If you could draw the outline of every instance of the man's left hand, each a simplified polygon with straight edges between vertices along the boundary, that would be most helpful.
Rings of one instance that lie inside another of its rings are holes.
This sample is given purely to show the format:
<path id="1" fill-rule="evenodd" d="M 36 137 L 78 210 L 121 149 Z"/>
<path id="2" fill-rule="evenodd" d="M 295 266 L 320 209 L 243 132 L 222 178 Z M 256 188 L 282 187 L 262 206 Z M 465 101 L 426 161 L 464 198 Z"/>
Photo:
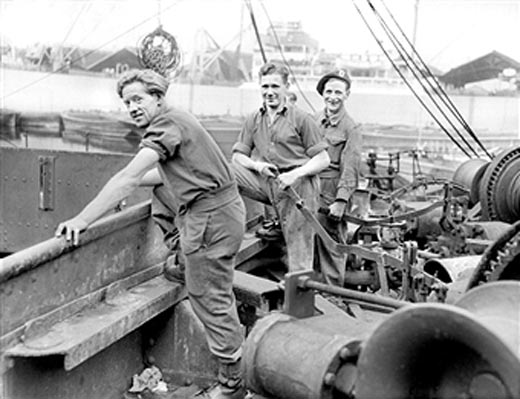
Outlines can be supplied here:
<path id="1" fill-rule="evenodd" d="M 76 246 L 79 244 L 79 238 L 80 232 L 84 231 L 88 227 L 88 223 L 79 217 L 77 216 L 73 218 L 64 222 L 60 223 L 55 233 L 55 237 L 65 236 L 66 240 Z"/>
<path id="2" fill-rule="evenodd" d="M 342 218 L 344 214 L 347 204 L 346 202 L 342 201 L 334 201 L 329 207 L 329 216 L 333 218 L 338 220 Z"/>
<path id="3" fill-rule="evenodd" d="M 278 179 L 280 183 L 280 189 L 284 190 L 290 186 L 292 186 L 299 178 L 298 172 L 295 169 L 288 172 L 280 174 L 278 177 Z"/>

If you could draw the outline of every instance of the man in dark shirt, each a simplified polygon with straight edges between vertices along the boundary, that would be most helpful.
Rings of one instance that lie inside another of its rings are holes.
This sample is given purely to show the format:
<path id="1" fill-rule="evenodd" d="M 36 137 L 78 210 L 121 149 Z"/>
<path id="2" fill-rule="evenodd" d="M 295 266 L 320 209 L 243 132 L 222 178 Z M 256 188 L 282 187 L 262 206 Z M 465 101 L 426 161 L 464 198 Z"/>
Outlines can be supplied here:
<path id="1" fill-rule="evenodd" d="M 240 191 L 245 196 L 273 206 L 277 214 L 287 246 L 288 266 L 289 271 L 304 270 L 312 270 L 314 246 L 314 232 L 285 190 L 290 186 L 302 197 L 307 207 L 317 212 L 317 197 L 319 189 L 318 173 L 329 165 L 329 158 L 326 151 L 326 143 L 321 139 L 318 127 L 310 115 L 287 103 L 288 77 L 288 70 L 285 66 L 267 62 L 260 70 L 259 75 L 263 104 L 259 109 L 247 117 L 237 141 L 233 147 L 233 164 Z"/>
<path id="2" fill-rule="evenodd" d="M 232 172 L 223 154 L 211 136 L 191 114 L 169 107 L 164 98 L 169 82 L 162 76 L 150 70 L 134 71 L 123 74 L 118 83 L 117 90 L 136 125 L 146 129 L 138 152 L 127 166 L 110 179 L 97 196 L 75 217 L 60 224 L 56 232 L 77 244 L 79 234 L 133 191 L 138 185 L 154 185 L 163 184 L 169 196 L 173 197 L 177 205 L 168 203 L 169 209 L 175 208 L 185 266 L 185 280 L 189 299 L 194 311 L 204 325 L 209 348 L 220 361 L 219 385 L 205 394 L 207 398 L 243 398 L 245 394 L 241 379 L 240 362 L 243 340 L 232 287 L 235 259 L 244 234 L 245 222 L 245 210 Z"/>
<path id="3" fill-rule="evenodd" d="M 324 109 L 317 113 L 315 118 L 321 129 L 322 135 L 328 143 L 328 153 L 331 161 L 329 166 L 320 173 L 321 192 L 320 197 L 320 207 L 326 210 L 327 214 L 319 213 L 317 217 L 323 226 L 336 241 L 345 243 L 346 233 L 346 224 L 340 220 L 348 207 L 353 193 L 358 186 L 362 138 L 359 125 L 355 123 L 347 113 L 345 107 L 345 102 L 350 94 L 351 80 L 346 70 L 339 70 L 323 76 L 317 84 L 317 90 L 324 100 Z M 329 284 L 342 287 L 344 283 L 346 260 L 346 255 L 326 247 L 322 240 L 316 235 L 316 265 L 321 271 L 324 281 Z"/>

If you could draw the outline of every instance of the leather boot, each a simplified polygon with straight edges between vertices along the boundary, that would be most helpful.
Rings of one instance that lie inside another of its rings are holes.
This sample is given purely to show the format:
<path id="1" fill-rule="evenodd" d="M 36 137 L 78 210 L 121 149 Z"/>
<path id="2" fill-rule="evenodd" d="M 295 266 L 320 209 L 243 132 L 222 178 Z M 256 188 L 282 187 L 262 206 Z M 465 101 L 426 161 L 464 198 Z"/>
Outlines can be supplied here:
<path id="1" fill-rule="evenodd" d="M 245 399 L 247 392 L 243 384 L 240 360 L 233 363 L 221 363 L 219 367 L 218 379 L 218 383 L 202 394 L 201 399 Z"/>

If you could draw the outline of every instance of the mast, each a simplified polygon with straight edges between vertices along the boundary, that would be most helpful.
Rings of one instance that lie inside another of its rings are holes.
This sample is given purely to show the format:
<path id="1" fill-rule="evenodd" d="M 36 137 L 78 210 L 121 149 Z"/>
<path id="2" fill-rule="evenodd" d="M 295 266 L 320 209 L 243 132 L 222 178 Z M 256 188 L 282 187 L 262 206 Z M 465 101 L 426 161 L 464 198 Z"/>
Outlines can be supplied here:
<path id="1" fill-rule="evenodd" d="M 414 11 L 414 21 L 413 30 L 412 43 L 414 48 L 416 48 L 417 32 L 418 24 L 419 8 L 419 4 L 420 0 L 415 0 Z"/>

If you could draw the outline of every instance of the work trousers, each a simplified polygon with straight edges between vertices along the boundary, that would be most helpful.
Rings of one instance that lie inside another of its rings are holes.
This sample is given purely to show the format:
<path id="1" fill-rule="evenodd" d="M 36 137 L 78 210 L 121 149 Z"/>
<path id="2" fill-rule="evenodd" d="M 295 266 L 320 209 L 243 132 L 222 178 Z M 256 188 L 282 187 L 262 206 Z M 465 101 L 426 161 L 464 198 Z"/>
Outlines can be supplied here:
<path id="1" fill-rule="evenodd" d="M 165 244 L 170 251 L 177 251 L 179 248 L 179 235 L 176 223 L 176 210 L 178 209 L 178 205 L 176 199 L 163 184 L 154 187 L 152 196 L 151 207 L 151 214 L 155 223 L 160 229 L 163 235 L 163 240 Z"/>
<path id="2" fill-rule="evenodd" d="M 325 283 L 335 286 L 343 287 L 344 283 L 347 257 L 345 253 L 340 252 L 327 247 L 320 237 L 316 235 L 315 242 L 315 269 L 321 272 L 322 278 Z M 319 198 L 319 207 L 323 210 L 328 212 L 328 208 L 336 199 L 337 188 L 339 183 L 339 172 L 320 173 L 320 178 L 321 190 Z M 341 244 L 345 244 L 347 239 L 346 235 L 347 231 L 347 226 L 346 222 L 335 220 L 320 211 L 317 216 L 320 223 L 333 239 Z M 346 207 L 350 209 L 350 202 Z"/>
<path id="3" fill-rule="evenodd" d="M 279 180 L 272 178 L 268 178 L 255 171 L 246 168 L 234 162 L 233 166 L 240 193 L 244 196 L 273 206 L 280 222 L 287 249 L 287 266 L 289 271 L 312 270 L 314 253 L 314 231 L 287 192 L 279 188 Z M 303 200 L 306 207 L 316 214 L 318 204 L 317 197 L 319 190 L 319 181 L 317 176 L 302 178 L 292 186 Z"/>
<path id="4" fill-rule="evenodd" d="M 185 265 L 185 275 L 188 297 L 195 313 L 204 326 L 209 349 L 222 363 L 233 363 L 240 359 L 242 352 L 243 335 L 238 316 L 235 298 L 232 288 L 236 256 L 240 247 L 245 230 L 245 208 L 234 183 L 232 187 L 214 196 L 197 201 L 174 217 L 180 233 L 180 245 Z M 169 224 L 164 221 L 171 222 L 170 216 L 160 215 L 161 211 L 172 211 L 170 206 L 163 208 L 156 203 L 153 212 L 155 221 L 164 226 Z M 156 194 L 152 203 L 160 200 Z"/>
<path id="5" fill-rule="evenodd" d="M 325 283 L 334 286 L 343 287 L 345 278 L 346 260 L 348 256 L 344 253 L 327 247 L 320 237 L 316 234 L 315 241 L 315 269 L 321 272 L 322 278 Z M 342 221 L 336 221 L 324 214 L 318 213 L 317 218 L 320 223 L 333 239 L 341 244 L 345 244 L 346 238 L 346 223 Z"/>

